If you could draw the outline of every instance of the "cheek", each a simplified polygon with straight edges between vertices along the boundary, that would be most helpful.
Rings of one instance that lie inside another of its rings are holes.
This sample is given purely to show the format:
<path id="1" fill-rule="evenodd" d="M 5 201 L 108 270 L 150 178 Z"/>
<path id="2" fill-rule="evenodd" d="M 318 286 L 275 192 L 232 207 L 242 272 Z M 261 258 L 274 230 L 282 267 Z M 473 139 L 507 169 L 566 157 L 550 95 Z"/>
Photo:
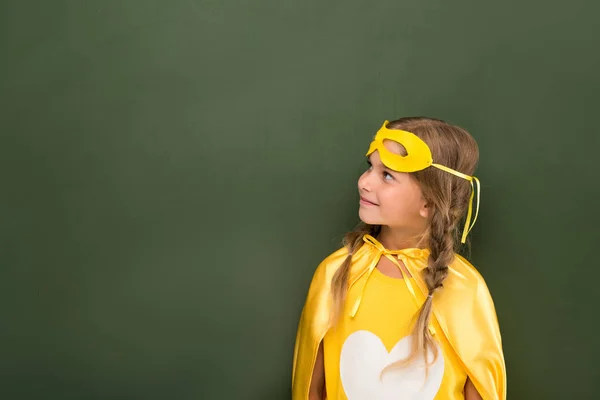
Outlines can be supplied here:
<path id="1" fill-rule="evenodd" d="M 388 190 L 381 192 L 379 197 L 382 213 L 391 218 L 403 218 L 417 213 L 419 209 L 419 205 L 418 201 L 419 197 L 415 197 L 415 194 L 410 191 L 403 190 L 399 188 L 393 188 L 396 190 Z"/>
<path id="2" fill-rule="evenodd" d="M 380 190 L 379 195 L 380 207 L 382 212 L 390 216 L 396 215 L 402 211 L 403 207 L 403 198 L 401 193 L 397 190 L 391 190 Z"/>

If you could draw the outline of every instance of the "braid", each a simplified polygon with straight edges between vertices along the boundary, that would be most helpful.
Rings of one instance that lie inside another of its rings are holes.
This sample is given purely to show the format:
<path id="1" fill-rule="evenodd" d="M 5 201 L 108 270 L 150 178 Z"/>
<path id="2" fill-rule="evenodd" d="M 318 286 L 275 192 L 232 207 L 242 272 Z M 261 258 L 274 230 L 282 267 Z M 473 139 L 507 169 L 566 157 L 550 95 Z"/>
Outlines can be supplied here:
<path id="1" fill-rule="evenodd" d="M 348 250 L 348 254 L 342 264 L 335 273 L 332 279 L 331 287 L 333 299 L 333 324 L 337 323 L 342 313 L 348 288 L 348 280 L 352 262 L 352 257 L 356 252 L 364 243 L 362 238 L 366 234 L 376 234 L 380 227 L 366 224 L 361 222 L 354 230 L 350 232 L 344 237 L 343 244 Z"/>
<path id="2" fill-rule="evenodd" d="M 451 217 L 439 211 L 434 213 L 430 227 L 430 254 L 427 268 L 423 270 L 423 277 L 429 291 L 429 294 L 425 301 L 418 318 L 414 333 L 420 339 L 412 341 L 420 346 L 412 350 L 416 354 L 419 349 L 423 351 L 424 358 L 426 361 L 429 349 L 433 351 L 434 356 L 433 363 L 437 358 L 437 348 L 434 344 L 429 329 L 429 324 L 430 320 L 434 293 L 443 286 L 443 282 L 448 274 L 448 265 L 454 260 L 454 234 L 456 222 L 452 221 Z"/>

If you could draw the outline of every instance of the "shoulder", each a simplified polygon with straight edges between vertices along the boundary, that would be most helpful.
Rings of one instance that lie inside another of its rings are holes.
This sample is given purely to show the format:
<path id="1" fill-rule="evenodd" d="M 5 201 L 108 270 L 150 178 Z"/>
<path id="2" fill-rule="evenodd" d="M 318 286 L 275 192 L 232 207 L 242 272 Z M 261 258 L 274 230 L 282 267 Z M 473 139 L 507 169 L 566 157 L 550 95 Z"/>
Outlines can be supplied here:
<path id="1" fill-rule="evenodd" d="M 483 277 L 476 267 L 468 260 L 464 257 L 459 254 L 455 254 L 455 260 L 450 264 L 450 269 L 455 271 L 459 273 L 474 283 L 481 284 L 485 284 L 485 281 Z"/>
<path id="2" fill-rule="evenodd" d="M 326 257 L 322 260 L 316 270 L 320 269 L 331 270 L 335 271 L 341 264 L 345 260 L 348 255 L 348 249 L 345 247 L 341 247 Z"/>
<path id="3" fill-rule="evenodd" d="M 347 248 L 342 247 L 332 253 L 322 260 L 315 271 L 311 285 L 311 291 L 317 291 L 326 292 L 330 290 L 332 280 L 334 275 L 343 264 L 348 257 L 349 253 Z M 351 261 L 349 277 L 348 277 L 350 284 L 367 269 L 373 258 L 373 253 L 367 245 L 362 245 L 352 256 Z"/>
<path id="4" fill-rule="evenodd" d="M 324 285 L 328 285 L 336 271 L 342 264 L 348 255 L 348 249 L 345 247 L 341 247 L 326 257 L 320 262 L 315 271 L 313 277 L 311 286 L 319 285 L 320 286 Z"/>
<path id="5" fill-rule="evenodd" d="M 471 262 L 459 254 L 455 254 L 455 259 L 449 266 L 449 273 L 447 278 L 444 282 L 444 286 L 453 292 L 459 291 L 468 296 L 475 296 L 482 293 L 488 294 L 487 285 L 483 276 Z"/>
<path id="6" fill-rule="evenodd" d="M 319 327 L 325 330 L 329 323 L 329 309 L 331 300 L 330 295 L 332 277 L 348 255 L 348 251 L 344 248 L 340 248 L 326 257 L 320 262 L 313 275 L 308 291 L 301 320 L 314 329 Z"/>

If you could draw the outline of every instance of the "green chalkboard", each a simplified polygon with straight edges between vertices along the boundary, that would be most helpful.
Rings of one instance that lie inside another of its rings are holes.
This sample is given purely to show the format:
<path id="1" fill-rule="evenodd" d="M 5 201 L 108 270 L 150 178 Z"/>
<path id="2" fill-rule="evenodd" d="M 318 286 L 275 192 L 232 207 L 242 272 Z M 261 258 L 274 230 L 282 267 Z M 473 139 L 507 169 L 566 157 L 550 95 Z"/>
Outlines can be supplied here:
<path id="1" fill-rule="evenodd" d="M 473 235 L 472 260 L 484 276 L 495 299 L 504 341 L 510 400 L 595 398 L 600 390 L 597 308 L 599 199 L 597 111 L 600 82 L 598 3 L 579 1 L 334 1 L 209 1 L 173 0 L 43 1 L 0 1 L 0 397 L 4 399 L 289 399 L 292 355 L 297 323 L 313 271 L 323 258 L 339 247 L 342 235 L 358 221 L 356 180 L 365 167 L 364 152 L 383 120 L 412 115 L 434 116 L 468 128 L 481 146 L 482 211 Z"/>

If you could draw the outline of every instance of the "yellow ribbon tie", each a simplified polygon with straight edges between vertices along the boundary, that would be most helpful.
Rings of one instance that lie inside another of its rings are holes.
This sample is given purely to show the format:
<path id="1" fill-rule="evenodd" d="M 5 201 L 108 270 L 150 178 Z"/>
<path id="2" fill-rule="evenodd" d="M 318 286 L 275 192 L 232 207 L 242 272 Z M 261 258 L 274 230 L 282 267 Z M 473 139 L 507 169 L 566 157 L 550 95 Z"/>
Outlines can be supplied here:
<path id="1" fill-rule="evenodd" d="M 474 225 L 477 219 L 479 210 L 480 202 L 480 192 L 481 194 L 480 181 L 476 177 L 467 175 L 442 165 L 433 163 L 431 165 L 439 169 L 469 181 L 471 185 L 471 193 L 466 220 L 461 240 L 463 244 L 466 242 L 466 238 L 470 232 Z M 474 218 L 472 222 L 471 221 L 473 210 L 473 202 L 476 191 L 477 193 L 477 204 Z M 473 184 L 474 180 L 476 185 Z"/>
<path id="2" fill-rule="evenodd" d="M 365 234 L 362 239 L 367 243 L 375 247 L 378 251 L 377 255 L 369 267 L 365 281 L 361 289 L 360 293 L 353 306 L 350 315 L 353 318 L 356 314 L 362 300 L 367 283 L 381 256 L 384 255 L 394 264 L 399 268 L 403 275 L 405 283 L 415 302 L 418 306 L 417 298 L 413 287 L 405 272 L 402 269 L 396 258 L 393 257 L 394 255 L 399 256 L 410 257 L 411 255 L 405 250 L 399 250 L 391 251 L 387 249 L 371 235 Z"/>

